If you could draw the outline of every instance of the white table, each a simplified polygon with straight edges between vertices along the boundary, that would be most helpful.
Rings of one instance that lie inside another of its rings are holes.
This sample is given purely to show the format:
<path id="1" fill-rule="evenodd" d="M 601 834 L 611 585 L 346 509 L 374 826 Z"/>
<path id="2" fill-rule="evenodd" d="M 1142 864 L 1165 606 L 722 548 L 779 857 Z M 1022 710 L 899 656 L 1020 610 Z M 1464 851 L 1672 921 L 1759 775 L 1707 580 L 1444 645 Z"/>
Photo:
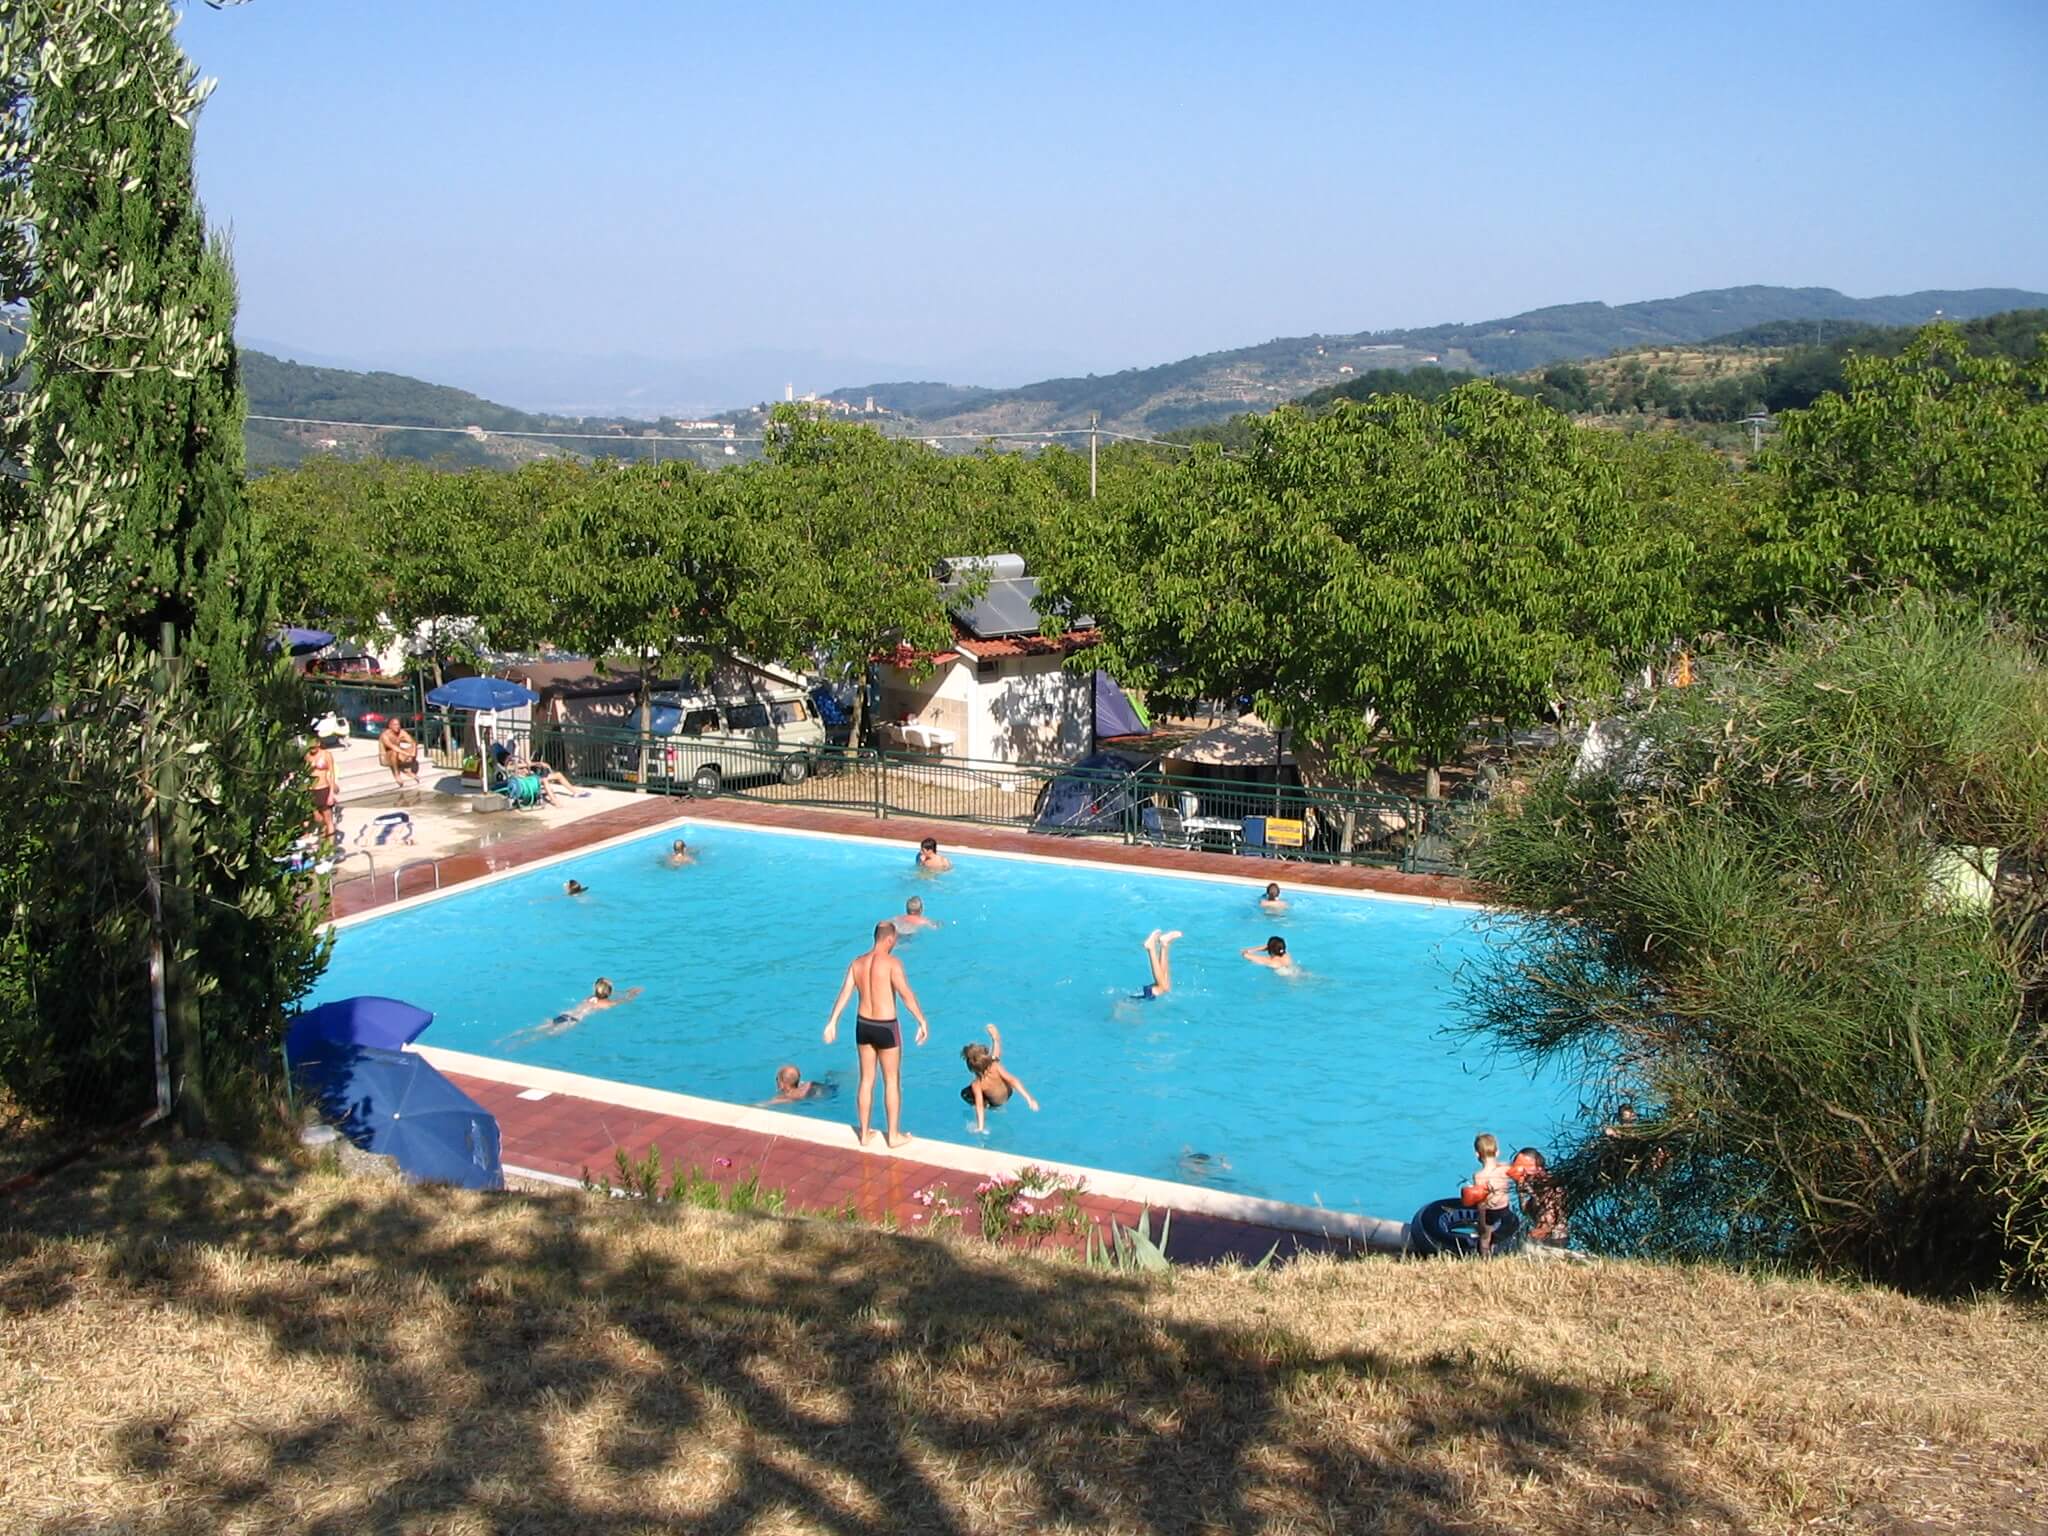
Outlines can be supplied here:
<path id="1" fill-rule="evenodd" d="M 1194 816 L 1183 819 L 1182 825 L 1192 846 L 1197 841 L 1205 843 L 1211 836 L 1221 836 L 1226 840 L 1229 851 L 1236 851 L 1243 838 L 1243 820 L 1223 817 Z"/>

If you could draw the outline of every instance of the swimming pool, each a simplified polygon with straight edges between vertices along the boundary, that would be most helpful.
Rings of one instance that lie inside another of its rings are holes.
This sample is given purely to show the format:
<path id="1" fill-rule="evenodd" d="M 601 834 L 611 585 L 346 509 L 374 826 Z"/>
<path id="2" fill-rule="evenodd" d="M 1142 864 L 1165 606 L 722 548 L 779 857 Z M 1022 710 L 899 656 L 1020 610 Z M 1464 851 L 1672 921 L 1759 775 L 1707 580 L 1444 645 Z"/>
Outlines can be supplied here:
<path id="1" fill-rule="evenodd" d="M 422 1043 L 738 1103 L 769 1100 L 781 1062 L 840 1086 L 836 1099 L 787 1107 L 788 1113 L 848 1123 L 856 1074 L 851 1005 L 832 1048 L 819 1038 L 848 961 L 868 945 L 873 924 L 919 895 L 941 927 L 905 939 L 898 951 L 933 1029 L 927 1046 L 904 1049 L 904 1127 L 914 1135 L 1396 1220 L 1463 1181 L 1477 1130 L 1495 1131 L 1505 1149 L 1543 1141 L 1569 1104 L 1563 1087 L 1447 1037 L 1454 969 L 1484 942 L 1469 908 L 1297 890 L 1279 916 L 1257 906 L 1258 880 L 1214 881 L 954 850 L 950 874 L 916 874 L 909 845 L 718 825 L 683 827 L 698 862 L 669 867 L 671 829 L 345 927 L 311 1003 L 367 992 L 403 997 L 437 1014 Z M 1036 1114 L 1016 1098 L 975 1135 L 960 1049 L 999 1025 L 1007 1063 L 1043 1106 Z M 588 995 L 599 974 L 644 994 L 552 1036 L 529 1032 Z M 1173 992 L 1154 1002 L 1132 1000 L 1150 976 L 1141 941 L 1160 927 L 1184 930 L 1173 950 Z M 1284 935 L 1305 973 L 1288 979 L 1242 960 L 1240 949 Z M 590 890 L 566 896 L 570 877 Z"/>

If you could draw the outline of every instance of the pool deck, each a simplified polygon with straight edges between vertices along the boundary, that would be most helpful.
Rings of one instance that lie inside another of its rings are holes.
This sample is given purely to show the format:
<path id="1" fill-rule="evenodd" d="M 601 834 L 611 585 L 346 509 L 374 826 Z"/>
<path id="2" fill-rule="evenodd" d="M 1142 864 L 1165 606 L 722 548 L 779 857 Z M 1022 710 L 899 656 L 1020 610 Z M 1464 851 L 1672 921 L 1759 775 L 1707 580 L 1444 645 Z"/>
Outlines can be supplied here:
<path id="1" fill-rule="evenodd" d="M 919 1139 L 900 1151 L 860 1148 L 850 1123 L 714 1101 L 424 1046 L 419 1049 L 497 1117 L 507 1172 L 563 1183 L 616 1175 L 617 1153 L 636 1159 L 657 1146 L 665 1169 L 692 1166 L 724 1186 L 754 1175 L 764 1188 L 781 1190 L 790 1210 L 853 1215 L 913 1231 L 931 1226 L 933 1207 L 917 1196 L 943 1191 L 970 1232 L 978 1228 L 975 1186 L 1035 1161 L 1086 1180 L 1081 1216 L 1106 1235 L 1110 1220 L 1130 1225 L 1144 1209 L 1173 1212 L 1169 1253 L 1176 1263 L 1255 1262 L 1277 1246 L 1280 1258 L 1307 1252 L 1399 1251 L 1406 1233 L 1402 1223 L 1239 1196 L 1219 1189 L 1058 1165 L 964 1145 Z M 1282 885 L 1467 903 L 1481 898 L 1466 880 L 1353 867 L 1270 862 L 1237 856 L 1038 836 L 998 829 L 719 799 L 706 802 L 653 796 L 563 825 L 437 861 L 442 890 L 666 826 L 714 822 L 871 838 L 909 846 L 930 835 L 945 848 L 1058 858 L 1159 873 L 1229 877 L 1252 883 L 1278 878 Z M 336 919 L 361 916 L 395 904 L 366 881 L 333 889 L 331 912 Z M 1047 1238 L 1048 1246 L 1080 1247 L 1084 1237 Z"/>
<path id="2" fill-rule="evenodd" d="M 577 851 L 608 840 L 678 822 L 720 822 L 775 829 L 826 833 L 901 844 L 908 850 L 927 835 L 946 848 L 1064 859 L 1139 870 L 1225 877 L 1256 883 L 1277 879 L 1286 887 L 1363 892 L 1422 899 L 1475 903 L 1484 899 L 1472 881 L 1370 867 L 1253 858 L 1242 855 L 1131 845 L 1105 839 L 1053 837 L 959 823 L 752 802 L 730 798 L 703 800 L 651 795 L 579 820 L 434 861 L 442 889 Z M 345 918 L 393 904 L 388 885 L 374 889 L 368 881 L 336 886 L 330 916 Z M 419 880 L 407 888 L 415 897 L 422 892 Z"/>

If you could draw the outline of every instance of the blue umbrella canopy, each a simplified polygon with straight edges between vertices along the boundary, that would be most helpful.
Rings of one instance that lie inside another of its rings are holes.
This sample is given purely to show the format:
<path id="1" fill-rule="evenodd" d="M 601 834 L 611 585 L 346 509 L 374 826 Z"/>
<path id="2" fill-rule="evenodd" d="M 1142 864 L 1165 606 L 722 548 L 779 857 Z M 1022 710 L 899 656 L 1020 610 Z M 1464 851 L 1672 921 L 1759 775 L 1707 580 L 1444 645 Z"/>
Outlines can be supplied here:
<path id="1" fill-rule="evenodd" d="M 268 644 L 270 651 L 285 647 L 291 655 L 302 655 L 317 651 L 333 643 L 335 637 L 332 633 L 315 629 L 288 627 L 279 631 Z"/>
<path id="2" fill-rule="evenodd" d="M 374 1154 L 390 1156 L 411 1179 L 482 1189 L 503 1188 L 499 1130 L 496 1119 L 418 1054 L 324 1040 L 303 1060 L 295 1058 L 292 1067 L 301 1084 L 353 1143 Z"/>
<path id="3" fill-rule="evenodd" d="M 537 692 L 509 680 L 485 676 L 454 679 L 427 693 L 427 703 L 438 707 L 474 710 L 504 710 L 532 704 L 538 700 Z"/>
<path id="4" fill-rule="evenodd" d="M 320 1042 L 371 1046 L 395 1050 L 413 1041 L 428 1027 L 435 1015 L 402 1000 L 366 994 L 334 1001 L 298 1013 L 286 1028 L 285 1043 L 288 1058 L 294 1062 L 317 1054 Z"/>

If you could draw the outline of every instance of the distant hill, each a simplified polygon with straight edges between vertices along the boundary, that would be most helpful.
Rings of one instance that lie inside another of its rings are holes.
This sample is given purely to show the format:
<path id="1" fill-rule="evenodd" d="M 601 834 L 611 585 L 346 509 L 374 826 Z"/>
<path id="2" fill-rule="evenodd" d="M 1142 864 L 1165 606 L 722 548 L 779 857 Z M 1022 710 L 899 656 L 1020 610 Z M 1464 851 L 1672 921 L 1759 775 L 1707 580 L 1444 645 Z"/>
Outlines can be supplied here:
<path id="1" fill-rule="evenodd" d="M 652 448 L 632 441 L 656 424 L 616 418 L 578 418 L 532 414 L 497 404 L 464 391 L 389 372 L 364 372 L 299 364 L 244 347 L 238 353 L 251 416 L 283 416 L 337 422 L 428 428 L 480 428 L 477 434 L 437 431 L 398 432 L 329 425 L 306 425 L 250 420 L 245 429 L 249 466 L 254 471 L 288 466 L 320 453 L 356 458 L 418 458 L 463 466 L 504 466 L 554 454 L 640 456 Z M 598 433 L 618 444 L 572 437 L 506 437 L 488 433 Z"/>
<path id="2" fill-rule="evenodd" d="M 2048 294 L 2011 289 L 1939 290 L 1858 300 L 1830 289 L 1745 286 L 1616 306 L 1589 303 L 1554 306 L 1477 324 L 1448 324 L 1405 330 L 1286 338 L 1109 375 L 1054 379 L 1006 390 L 963 392 L 957 401 L 933 385 L 893 386 L 931 392 L 924 411 L 895 405 L 931 432 L 1027 431 L 1088 426 L 1092 413 L 1113 430 L 1155 433 L 1217 421 L 1337 386 L 1375 370 L 1436 366 L 1474 373 L 1512 373 L 1646 346 L 1689 345 L 1774 322 L 1893 326 L 1923 323 L 1937 312 L 1959 320 L 2048 303 Z M 873 386 L 879 404 L 891 386 Z"/>

